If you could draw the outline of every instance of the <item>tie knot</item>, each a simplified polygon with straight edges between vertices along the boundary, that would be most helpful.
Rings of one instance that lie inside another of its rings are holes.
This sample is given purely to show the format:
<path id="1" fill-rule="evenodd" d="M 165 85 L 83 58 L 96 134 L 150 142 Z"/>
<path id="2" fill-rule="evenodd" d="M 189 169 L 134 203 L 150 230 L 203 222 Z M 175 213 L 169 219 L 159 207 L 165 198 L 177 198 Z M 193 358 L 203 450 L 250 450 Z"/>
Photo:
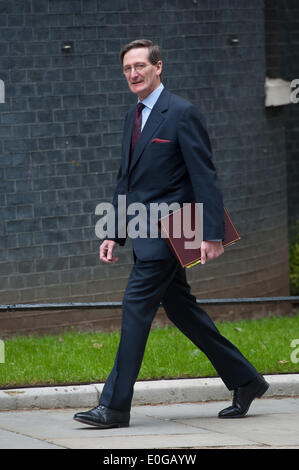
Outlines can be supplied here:
<path id="1" fill-rule="evenodd" d="M 136 110 L 138 114 L 140 114 L 145 106 L 143 103 L 139 102 L 137 105 L 137 106 Z"/>

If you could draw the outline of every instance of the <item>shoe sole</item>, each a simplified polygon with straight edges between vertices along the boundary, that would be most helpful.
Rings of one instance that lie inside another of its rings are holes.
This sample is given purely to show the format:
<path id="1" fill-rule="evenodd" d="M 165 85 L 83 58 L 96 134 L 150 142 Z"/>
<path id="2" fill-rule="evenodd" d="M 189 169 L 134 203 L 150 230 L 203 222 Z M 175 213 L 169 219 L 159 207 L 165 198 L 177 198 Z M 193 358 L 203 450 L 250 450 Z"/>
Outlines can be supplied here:
<path id="1" fill-rule="evenodd" d="M 233 416 L 217 416 L 221 419 L 235 419 L 244 417 L 247 413 L 251 405 L 253 400 L 257 398 L 260 398 L 265 394 L 269 387 L 269 385 L 266 381 L 261 388 L 256 392 L 256 394 L 251 402 L 248 406 L 246 410 L 241 414 L 240 414 Z"/>
<path id="2" fill-rule="evenodd" d="M 97 423 L 86 420 L 75 418 L 73 419 L 84 424 L 90 425 L 103 429 L 114 428 L 129 427 L 129 423 L 115 423 L 107 424 Z"/>

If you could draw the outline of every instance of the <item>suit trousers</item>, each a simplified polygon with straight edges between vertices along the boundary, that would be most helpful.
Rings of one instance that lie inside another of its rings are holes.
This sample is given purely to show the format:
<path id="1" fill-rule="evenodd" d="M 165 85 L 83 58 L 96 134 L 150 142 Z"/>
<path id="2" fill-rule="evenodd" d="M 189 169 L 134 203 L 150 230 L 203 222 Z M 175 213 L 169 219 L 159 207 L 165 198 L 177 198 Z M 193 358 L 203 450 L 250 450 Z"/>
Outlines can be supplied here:
<path id="1" fill-rule="evenodd" d="M 190 287 L 187 283 L 185 269 L 181 267 L 175 258 L 159 260 L 142 261 L 134 256 L 134 263 L 124 295 L 123 304 L 121 333 L 119 345 L 113 368 L 103 388 L 100 399 L 101 404 L 113 409 L 126 411 L 130 411 L 134 387 L 141 365 L 147 340 L 154 317 L 161 302 L 169 319 L 206 355 L 229 390 L 235 389 L 239 386 L 245 385 L 256 378 L 258 373 L 254 367 L 241 353 L 236 347 L 221 334 L 205 311 L 197 304 L 196 299 L 190 292 Z"/>

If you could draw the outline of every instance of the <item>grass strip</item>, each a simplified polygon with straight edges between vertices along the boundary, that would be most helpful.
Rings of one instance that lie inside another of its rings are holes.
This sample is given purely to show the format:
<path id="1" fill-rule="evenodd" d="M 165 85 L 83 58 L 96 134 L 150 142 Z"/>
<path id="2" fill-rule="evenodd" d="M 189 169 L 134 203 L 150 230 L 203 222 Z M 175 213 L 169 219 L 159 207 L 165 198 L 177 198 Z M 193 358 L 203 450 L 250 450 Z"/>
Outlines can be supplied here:
<path id="1" fill-rule="evenodd" d="M 84 333 L 73 330 L 58 335 L 13 337 L 5 340 L 5 363 L 0 364 L 0 388 L 8 387 L 103 382 L 104 382 L 113 366 L 120 336 L 119 332 L 105 333 Z M 294 316 L 265 318 L 256 320 L 245 320 L 233 322 L 215 322 L 222 334 L 236 345 L 262 374 L 299 373 L 299 311 Z M 218 376 L 216 371 L 203 353 L 175 327 L 152 328 L 148 341 L 142 366 L 137 380 Z M 298 339 L 297 346 L 293 342 Z"/>

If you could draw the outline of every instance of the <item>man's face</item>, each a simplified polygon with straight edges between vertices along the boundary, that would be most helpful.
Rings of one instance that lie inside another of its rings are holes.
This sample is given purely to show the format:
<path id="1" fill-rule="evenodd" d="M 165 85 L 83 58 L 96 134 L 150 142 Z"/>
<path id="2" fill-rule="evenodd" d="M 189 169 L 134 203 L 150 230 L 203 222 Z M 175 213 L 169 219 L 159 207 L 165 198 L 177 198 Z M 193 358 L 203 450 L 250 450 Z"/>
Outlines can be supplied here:
<path id="1" fill-rule="evenodd" d="M 160 85 L 160 76 L 162 69 L 162 62 L 160 61 L 154 65 L 148 60 L 149 53 L 148 48 L 142 48 L 130 49 L 123 57 L 123 66 L 124 74 L 127 80 L 130 89 L 133 93 L 137 94 L 140 100 L 144 99 L 154 90 Z"/>

